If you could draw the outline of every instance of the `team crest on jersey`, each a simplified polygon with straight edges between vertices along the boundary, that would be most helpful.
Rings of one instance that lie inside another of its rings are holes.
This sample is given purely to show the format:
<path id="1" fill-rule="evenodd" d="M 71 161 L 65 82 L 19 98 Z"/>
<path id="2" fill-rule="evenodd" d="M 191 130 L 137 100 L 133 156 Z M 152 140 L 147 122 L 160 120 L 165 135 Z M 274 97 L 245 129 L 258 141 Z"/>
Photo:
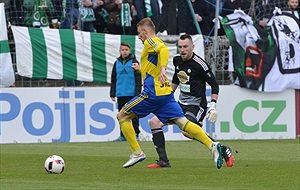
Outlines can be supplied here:
<path id="1" fill-rule="evenodd" d="M 190 77 L 189 77 L 185 71 L 179 71 L 177 74 L 177 76 L 180 82 L 183 83 L 184 83 L 188 82 Z"/>

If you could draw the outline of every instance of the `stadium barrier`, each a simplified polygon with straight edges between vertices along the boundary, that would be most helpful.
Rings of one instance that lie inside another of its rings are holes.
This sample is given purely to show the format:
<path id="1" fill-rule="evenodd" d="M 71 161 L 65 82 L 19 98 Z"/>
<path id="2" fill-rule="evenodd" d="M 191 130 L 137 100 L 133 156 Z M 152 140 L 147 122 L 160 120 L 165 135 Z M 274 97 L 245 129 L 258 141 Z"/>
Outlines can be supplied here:
<path id="1" fill-rule="evenodd" d="M 41 142 L 45 143 L 56 142 L 100 142 L 111 141 L 119 136 L 119 126 L 116 119 L 117 109 L 116 103 L 111 101 L 109 94 L 109 87 L 84 87 L 78 88 L 54 87 L 52 88 L 2 88 L 0 94 L 0 103 L 1 107 L 0 116 L 1 126 L 0 139 L 0 143 L 37 143 Z M 295 139 L 299 134 L 299 123 L 296 129 L 296 123 L 299 119 L 299 91 L 291 89 L 282 92 L 270 93 L 263 93 L 231 85 L 220 85 L 220 95 L 217 106 L 218 116 L 218 121 L 212 125 L 212 134 L 214 138 L 222 140 L 223 139 Z M 167 139 L 165 140 L 187 140 L 181 133 L 178 127 L 170 125 L 163 128 Z M 151 141 L 151 133 L 148 123 L 151 115 L 140 120 L 140 130 L 141 128 L 140 140 L 145 141 Z M 208 134 L 210 131 L 210 123 L 205 119 L 203 128 Z M 298 113 L 296 113 L 296 91 L 298 98 Z M 207 98 L 210 100 L 211 89 L 207 89 Z M 178 90 L 174 96 L 178 98 Z"/>

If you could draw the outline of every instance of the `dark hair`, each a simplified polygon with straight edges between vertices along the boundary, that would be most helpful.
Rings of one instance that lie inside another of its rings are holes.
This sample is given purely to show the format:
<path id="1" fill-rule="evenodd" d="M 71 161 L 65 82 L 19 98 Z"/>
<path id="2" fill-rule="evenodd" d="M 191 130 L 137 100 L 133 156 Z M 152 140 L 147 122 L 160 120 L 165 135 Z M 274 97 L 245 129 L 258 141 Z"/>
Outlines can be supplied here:
<path id="1" fill-rule="evenodd" d="M 186 34 L 180 36 L 180 40 L 183 40 L 188 39 L 192 42 L 193 42 L 192 37 L 190 35 Z"/>
<path id="2" fill-rule="evenodd" d="M 125 46 L 129 48 L 130 50 L 131 48 L 129 44 L 125 42 L 121 42 L 121 45 L 119 46 Z"/>

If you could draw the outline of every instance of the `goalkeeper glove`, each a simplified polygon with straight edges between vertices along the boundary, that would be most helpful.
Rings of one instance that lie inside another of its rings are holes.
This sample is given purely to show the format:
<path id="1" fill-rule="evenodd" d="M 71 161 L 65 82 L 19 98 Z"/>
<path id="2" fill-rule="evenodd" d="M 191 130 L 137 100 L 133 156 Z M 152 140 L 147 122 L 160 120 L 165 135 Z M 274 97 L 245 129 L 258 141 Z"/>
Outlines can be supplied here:
<path id="1" fill-rule="evenodd" d="M 208 105 L 208 109 L 206 117 L 210 123 L 215 123 L 217 119 L 218 115 L 217 114 L 216 107 L 216 103 L 214 102 L 210 102 Z"/>

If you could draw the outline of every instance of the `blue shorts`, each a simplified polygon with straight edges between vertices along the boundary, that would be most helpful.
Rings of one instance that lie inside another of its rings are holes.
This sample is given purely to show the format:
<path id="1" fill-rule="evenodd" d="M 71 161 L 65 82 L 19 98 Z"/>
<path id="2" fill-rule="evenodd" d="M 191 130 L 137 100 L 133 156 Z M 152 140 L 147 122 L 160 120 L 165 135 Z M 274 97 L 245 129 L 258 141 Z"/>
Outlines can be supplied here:
<path id="1" fill-rule="evenodd" d="M 137 116 L 138 118 L 142 118 L 152 113 L 157 116 L 159 120 L 165 124 L 170 123 L 173 119 L 177 118 L 184 117 L 184 114 L 180 106 L 174 97 L 174 95 L 172 92 L 170 95 L 160 96 L 156 96 L 150 95 L 144 92 L 142 92 L 142 93 L 136 96 L 124 105 L 123 108 L 124 112 L 127 113 L 134 112 Z"/>

